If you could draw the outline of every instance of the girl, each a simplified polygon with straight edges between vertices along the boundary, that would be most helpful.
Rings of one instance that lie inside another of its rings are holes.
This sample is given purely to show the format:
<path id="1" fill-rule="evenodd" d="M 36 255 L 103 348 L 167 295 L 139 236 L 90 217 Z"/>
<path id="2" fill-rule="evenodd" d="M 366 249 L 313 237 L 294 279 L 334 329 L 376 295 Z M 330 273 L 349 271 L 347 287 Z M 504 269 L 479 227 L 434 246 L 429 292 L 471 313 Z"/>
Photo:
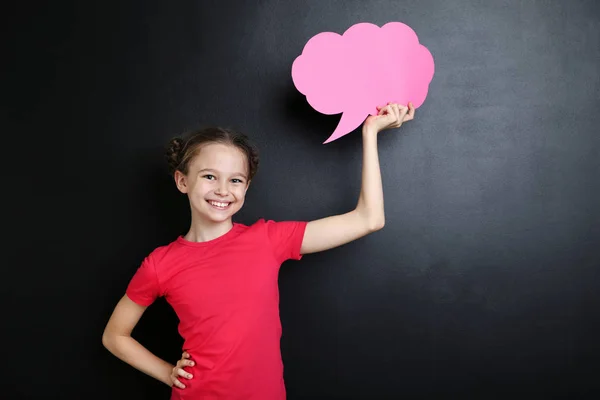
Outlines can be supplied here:
<path id="1" fill-rule="evenodd" d="M 246 192 L 258 166 L 257 153 L 245 136 L 219 128 L 200 130 L 185 140 L 173 139 L 167 153 L 177 189 L 188 196 L 191 212 L 191 225 L 188 232 L 171 243 L 157 248 L 145 258 L 129 283 L 125 294 L 117 304 L 104 331 L 102 342 L 109 351 L 128 364 L 172 387 L 171 399 L 231 399 L 282 400 L 286 397 L 280 348 L 281 327 L 279 316 L 278 272 L 281 264 L 288 259 L 299 260 L 303 255 L 338 247 L 384 227 L 384 204 L 377 146 L 377 134 L 382 130 L 399 127 L 405 122 L 414 118 L 414 106 L 406 107 L 388 103 L 386 107 L 377 107 L 378 115 L 368 117 L 363 125 L 363 148 L 362 187 L 356 208 L 350 212 L 309 222 L 295 221 L 280 222 L 260 220 L 249 226 L 232 222 L 232 216 L 243 207 Z M 147 307 L 159 296 L 164 296 L 179 317 L 179 331 L 184 340 L 184 357 L 174 366 L 153 355 L 130 335 Z M 189 379 L 185 385 L 179 380 L 180 376 Z"/>

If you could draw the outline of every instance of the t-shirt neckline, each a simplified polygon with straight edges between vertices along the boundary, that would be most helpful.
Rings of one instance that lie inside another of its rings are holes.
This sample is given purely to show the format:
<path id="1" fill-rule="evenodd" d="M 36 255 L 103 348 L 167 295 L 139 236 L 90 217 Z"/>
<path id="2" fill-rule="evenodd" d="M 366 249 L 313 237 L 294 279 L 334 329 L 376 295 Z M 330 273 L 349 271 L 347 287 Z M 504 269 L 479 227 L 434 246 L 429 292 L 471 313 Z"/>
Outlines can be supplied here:
<path id="1" fill-rule="evenodd" d="M 236 232 L 237 232 L 241 224 L 234 222 L 232 227 L 229 231 L 222 235 L 214 239 L 207 241 L 201 242 L 197 242 L 186 240 L 182 234 L 177 239 L 177 243 L 188 246 L 195 247 L 201 247 L 210 246 L 225 240 L 232 236 Z"/>

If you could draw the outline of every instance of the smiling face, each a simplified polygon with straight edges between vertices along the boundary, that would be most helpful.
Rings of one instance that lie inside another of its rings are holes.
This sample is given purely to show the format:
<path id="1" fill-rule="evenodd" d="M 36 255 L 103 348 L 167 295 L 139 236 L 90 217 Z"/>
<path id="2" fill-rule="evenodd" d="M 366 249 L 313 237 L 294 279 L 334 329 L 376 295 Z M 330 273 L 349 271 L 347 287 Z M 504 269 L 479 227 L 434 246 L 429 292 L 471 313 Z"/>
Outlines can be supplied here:
<path id="1" fill-rule="evenodd" d="M 217 223 L 230 222 L 232 216 L 243 207 L 246 192 L 248 187 L 248 162 L 243 151 L 234 146 L 218 143 L 209 143 L 201 146 L 197 154 L 191 161 L 186 176 L 180 171 L 175 172 L 175 180 L 178 188 L 182 193 L 186 193 L 189 199 L 193 218 L 206 223 Z"/>

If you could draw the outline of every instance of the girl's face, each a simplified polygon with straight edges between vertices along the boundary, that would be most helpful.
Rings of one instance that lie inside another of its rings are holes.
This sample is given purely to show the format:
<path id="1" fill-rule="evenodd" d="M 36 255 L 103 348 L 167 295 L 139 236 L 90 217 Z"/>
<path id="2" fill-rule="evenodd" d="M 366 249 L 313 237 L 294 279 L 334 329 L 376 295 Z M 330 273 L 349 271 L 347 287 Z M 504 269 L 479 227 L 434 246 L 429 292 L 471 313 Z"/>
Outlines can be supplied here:
<path id="1" fill-rule="evenodd" d="M 178 190 L 188 195 L 193 215 L 207 222 L 218 223 L 227 221 L 243 206 L 248 184 L 248 166 L 245 153 L 236 147 L 219 143 L 210 143 L 202 146 L 198 153 L 190 163 L 187 176 L 178 171 L 174 174 Z"/>

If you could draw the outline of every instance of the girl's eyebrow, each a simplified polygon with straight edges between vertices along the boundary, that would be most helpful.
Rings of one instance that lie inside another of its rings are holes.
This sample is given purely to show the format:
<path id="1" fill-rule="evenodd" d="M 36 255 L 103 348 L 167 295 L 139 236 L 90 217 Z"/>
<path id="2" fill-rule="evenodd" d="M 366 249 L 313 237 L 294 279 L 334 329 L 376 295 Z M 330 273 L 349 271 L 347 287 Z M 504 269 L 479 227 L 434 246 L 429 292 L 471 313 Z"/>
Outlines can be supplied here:
<path id="1" fill-rule="evenodd" d="M 213 169 L 207 168 L 205 168 L 201 170 L 200 169 L 199 173 L 206 172 L 210 172 L 216 173 L 220 172 Z M 241 176 L 247 179 L 247 176 L 243 173 L 237 172 L 232 175 L 233 176 Z"/>

